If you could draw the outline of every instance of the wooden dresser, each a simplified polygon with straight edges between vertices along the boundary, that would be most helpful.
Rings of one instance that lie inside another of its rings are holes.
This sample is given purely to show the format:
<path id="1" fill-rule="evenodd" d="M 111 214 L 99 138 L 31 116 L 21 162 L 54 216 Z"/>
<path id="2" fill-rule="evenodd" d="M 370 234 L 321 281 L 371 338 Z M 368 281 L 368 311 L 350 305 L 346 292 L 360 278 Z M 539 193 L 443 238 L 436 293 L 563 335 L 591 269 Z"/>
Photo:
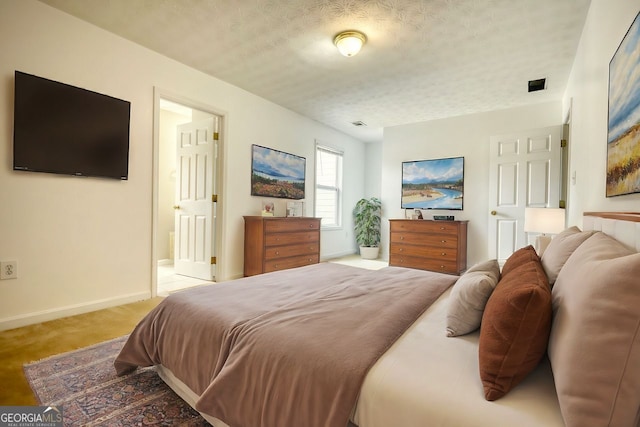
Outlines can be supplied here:
<path id="1" fill-rule="evenodd" d="M 456 274 L 460 274 L 466 269 L 467 257 L 467 221 L 444 221 L 397 219 L 390 219 L 390 245 L 389 266 L 398 266 Z"/>
<path id="2" fill-rule="evenodd" d="M 302 217 L 278 217 L 244 216 L 245 225 L 244 242 L 244 275 L 248 276 L 312 264 L 318 263 L 320 256 L 320 218 Z"/>

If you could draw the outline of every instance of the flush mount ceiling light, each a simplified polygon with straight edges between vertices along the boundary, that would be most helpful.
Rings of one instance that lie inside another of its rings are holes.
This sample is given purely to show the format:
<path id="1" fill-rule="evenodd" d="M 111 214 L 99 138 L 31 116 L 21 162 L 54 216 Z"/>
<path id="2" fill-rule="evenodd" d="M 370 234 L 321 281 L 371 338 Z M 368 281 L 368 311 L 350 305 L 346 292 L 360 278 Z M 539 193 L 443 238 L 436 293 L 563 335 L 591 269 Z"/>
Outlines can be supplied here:
<path id="1" fill-rule="evenodd" d="M 366 41 L 366 36 L 360 32 L 354 31 L 347 31 L 337 34 L 334 39 L 334 43 L 342 55 L 349 57 L 356 55 L 360 50 L 363 45 Z"/>

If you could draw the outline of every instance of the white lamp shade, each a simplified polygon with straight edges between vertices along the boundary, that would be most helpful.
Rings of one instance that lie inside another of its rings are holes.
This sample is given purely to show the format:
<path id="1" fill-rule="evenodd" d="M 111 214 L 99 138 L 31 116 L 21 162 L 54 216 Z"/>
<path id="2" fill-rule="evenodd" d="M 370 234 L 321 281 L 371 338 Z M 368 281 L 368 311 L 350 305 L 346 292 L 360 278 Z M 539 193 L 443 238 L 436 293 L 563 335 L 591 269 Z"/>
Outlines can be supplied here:
<path id="1" fill-rule="evenodd" d="M 561 232 L 565 229 L 565 210 L 558 208 L 525 208 L 524 232 L 551 234 L 557 234 Z"/>
<path id="2" fill-rule="evenodd" d="M 349 31 L 338 34 L 335 38 L 334 42 L 340 53 L 345 56 L 350 57 L 356 55 L 361 49 L 363 45 L 366 40 L 364 34 L 354 31 Z"/>

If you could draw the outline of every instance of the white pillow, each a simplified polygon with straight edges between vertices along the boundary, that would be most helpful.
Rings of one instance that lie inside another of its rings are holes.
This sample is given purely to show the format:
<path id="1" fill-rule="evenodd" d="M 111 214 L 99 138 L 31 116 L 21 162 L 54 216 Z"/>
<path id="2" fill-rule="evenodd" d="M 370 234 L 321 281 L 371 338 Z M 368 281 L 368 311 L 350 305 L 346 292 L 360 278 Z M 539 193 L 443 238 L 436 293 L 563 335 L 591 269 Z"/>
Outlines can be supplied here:
<path id="1" fill-rule="evenodd" d="M 452 337 L 467 334 L 479 328 L 486 304 L 499 279 L 500 271 L 498 261 L 494 259 L 474 265 L 462 275 L 454 285 L 450 294 L 447 314 L 446 327 L 447 336 Z"/>
<path id="2" fill-rule="evenodd" d="M 582 231 L 577 227 L 573 226 L 565 230 L 553 238 L 542 255 L 541 261 L 550 285 L 553 286 L 557 278 L 560 271 L 573 252 L 586 240 L 593 235 L 594 231 Z"/>

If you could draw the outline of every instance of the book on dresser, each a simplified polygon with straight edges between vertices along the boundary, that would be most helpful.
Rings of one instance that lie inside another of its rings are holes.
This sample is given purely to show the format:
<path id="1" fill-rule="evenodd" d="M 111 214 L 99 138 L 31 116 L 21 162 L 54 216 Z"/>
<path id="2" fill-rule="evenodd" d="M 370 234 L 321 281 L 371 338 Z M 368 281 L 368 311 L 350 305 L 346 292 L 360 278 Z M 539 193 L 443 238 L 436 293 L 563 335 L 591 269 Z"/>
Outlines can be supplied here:
<path id="1" fill-rule="evenodd" d="M 444 221 L 397 219 L 390 219 L 390 236 L 389 265 L 413 268 L 455 274 L 460 274 L 466 269 L 467 257 L 467 221 Z"/>
<path id="2" fill-rule="evenodd" d="M 244 275 L 248 276 L 312 264 L 319 263 L 320 255 L 320 218 L 306 217 L 278 217 L 244 216 L 245 227 L 244 236 Z"/>

